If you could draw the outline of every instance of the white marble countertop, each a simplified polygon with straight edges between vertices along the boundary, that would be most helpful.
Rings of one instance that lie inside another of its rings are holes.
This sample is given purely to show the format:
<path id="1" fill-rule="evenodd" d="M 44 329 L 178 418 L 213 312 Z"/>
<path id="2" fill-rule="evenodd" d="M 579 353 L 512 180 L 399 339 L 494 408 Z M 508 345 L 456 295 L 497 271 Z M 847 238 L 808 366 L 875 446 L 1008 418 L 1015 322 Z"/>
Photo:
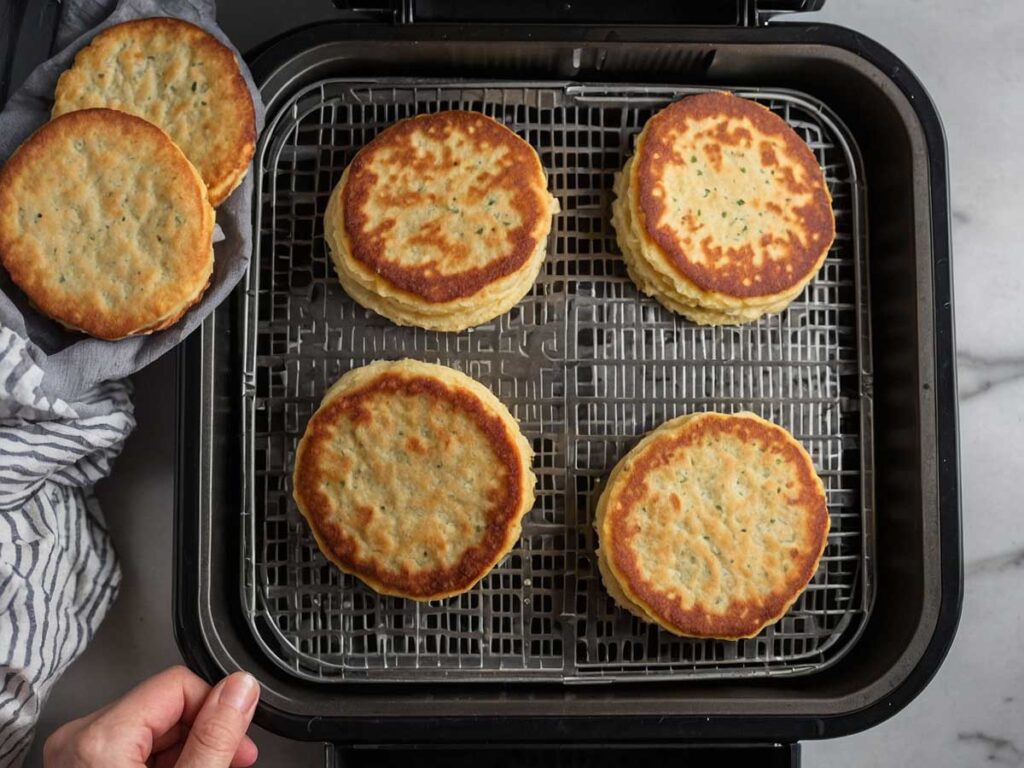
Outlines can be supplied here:
<path id="1" fill-rule="evenodd" d="M 1024 143 L 1019 139 L 1024 112 L 1024 5 L 1016 0 L 916 2 L 830 0 L 818 18 L 859 30 L 896 52 L 925 84 L 937 106 L 947 133 L 951 189 L 955 307 L 960 401 L 961 480 L 965 563 L 965 601 L 958 633 L 948 657 L 931 684 L 906 709 L 876 728 L 847 738 L 804 745 L 805 765 L 858 766 L 925 765 L 937 768 L 990 765 L 1024 766 L 1024 599 L 1020 596 L 1024 569 L 1024 508 L 1016 485 L 1024 474 L 1024 301 L 1024 260 L 1017 232 L 1024 212 L 1020 198 L 1024 168 Z"/>
<path id="2" fill-rule="evenodd" d="M 936 102 L 946 128 L 950 157 L 958 353 L 966 594 L 959 632 L 948 658 L 928 688 L 903 711 L 876 728 L 841 740 L 804 743 L 804 765 L 859 766 L 925 765 L 934 768 L 992 765 L 1024 766 L 1024 603 L 1020 589 L 1024 571 L 1024 508 L 1016 485 L 1024 475 L 1024 263 L 1018 238 L 1024 215 L 1021 198 L 1024 175 L 1024 95 L 1024 4 L 1015 0 L 987 0 L 968 4 L 960 0 L 831 0 L 815 18 L 857 29 L 892 49 L 920 77 Z M 57 724 L 96 708 L 149 674 L 180 660 L 171 629 L 171 528 L 173 512 L 173 360 L 167 357 L 136 377 L 138 427 L 112 477 L 99 490 L 123 564 L 123 593 L 90 648 L 59 684 L 44 712 L 40 732 L 47 735 Z M 319 746 L 287 742 L 260 732 L 261 766 L 320 765 Z M 28 765 L 39 764 L 38 743 Z"/>

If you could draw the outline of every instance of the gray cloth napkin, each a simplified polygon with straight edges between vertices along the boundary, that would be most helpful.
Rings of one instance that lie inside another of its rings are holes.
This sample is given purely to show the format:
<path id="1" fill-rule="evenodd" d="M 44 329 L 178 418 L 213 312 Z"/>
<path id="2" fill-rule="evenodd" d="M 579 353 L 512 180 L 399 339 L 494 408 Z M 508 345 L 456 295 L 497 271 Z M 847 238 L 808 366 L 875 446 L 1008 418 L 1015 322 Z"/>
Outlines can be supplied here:
<path id="1" fill-rule="evenodd" d="M 39 362 L 45 374 L 44 389 L 49 396 L 72 400 L 102 381 L 122 378 L 137 371 L 180 343 L 233 289 L 245 272 L 252 248 L 251 207 L 253 183 L 251 172 L 236 191 L 217 210 L 217 220 L 225 239 L 214 246 L 215 260 L 211 285 L 202 299 L 174 327 L 149 335 L 109 343 L 69 331 L 35 311 L 2 269 L 0 273 L 0 322 L 31 341 L 46 357 Z M 214 0 L 65 0 L 55 44 L 61 52 L 38 67 L 10 99 L 0 116 L 0 162 L 5 161 L 26 138 L 49 118 L 57 79 L 72 62 L 76 53 L 104 28 L 130 19 L 172 15 L 203 27 L 227 45 L 232 45 L 216 25 Z M 247 67 L 241 67 L 256 105 L 257 131 L 263 128 L 264 109 Z"/>

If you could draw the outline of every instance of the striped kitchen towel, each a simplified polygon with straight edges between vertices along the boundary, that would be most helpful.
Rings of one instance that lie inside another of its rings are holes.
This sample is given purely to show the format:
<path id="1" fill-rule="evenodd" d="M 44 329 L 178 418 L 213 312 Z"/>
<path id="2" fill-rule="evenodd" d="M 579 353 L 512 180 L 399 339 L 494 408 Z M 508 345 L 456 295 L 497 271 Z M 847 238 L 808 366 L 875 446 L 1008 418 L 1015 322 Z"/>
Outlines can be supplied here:
<path id="1" fill-rule="evenodd" d="M 52 685 L 92 638 L 117 593 L 121 574 L 91 486 L 105 476 L 135 423 L 128 382 L 123 380 L 98 384 L 71 403 L 45 395 L 42 356 L 31 343 L 0 322 L 0 676 L 0 766 L 20 765 L 32 739 L 32 730 Z"/>

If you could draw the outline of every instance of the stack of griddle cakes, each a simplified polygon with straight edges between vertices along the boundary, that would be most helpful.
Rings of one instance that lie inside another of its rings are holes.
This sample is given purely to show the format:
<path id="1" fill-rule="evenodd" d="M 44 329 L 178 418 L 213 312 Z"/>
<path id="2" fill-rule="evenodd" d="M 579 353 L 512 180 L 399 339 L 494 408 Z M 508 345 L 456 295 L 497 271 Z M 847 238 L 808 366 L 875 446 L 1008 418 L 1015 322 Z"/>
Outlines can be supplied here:
<path id="1" fill-rule="evenodd" d="M 108 109 L 88 109 L 69 113 L 48 122 L 18 149 L 0 173 L 0 257 L 12 278 L 38 309 L 67 327 L 109 340 L 153 332 L 172 324 L 199 299 L 209 283 L 213 265 L 212 244 L 214 214 L 202 180 L 179 148 L 155 125 L 131 115 Z"/>
<path id="2" fill-rule="evenodd" d="M 375 363 L 347 372 L 326 394 L 297 448 L 293 482 L 294 498 L 326 557 L 344 571 L 355 575 L 379 592 L 423 601 L 448 597 L 468 590 L 508 553 L 519 538 L 522 518 L 533 507 L 535 477 L 530 467 L 532 451 L 510 412 L 486 387 L 452 368 L 410 360 Z"/>
<path id="3" fill-rule="evenodd" d="M 678 635 L 732 639 L 755 636 L 763 627 L 778 620 L 802 592 L 817 569 L 830 527 L 824 488 L 805 449 L 785 430 L 750 413 L 730 415 L 708 412 L 671 419 L 646 436 L 613 470 L 597 506 L 595 526 L 599 535 L 598 567 L 613 600 L 633 614 Z"/>
<path id="4" fill-rule="evenodd" d="M 451 111 L 413 117 L 387 128 L 357 154 L 333 192 L 325 217 L 325 234 L 341 284 L 353 299 L 400 325 L 411 325 L 431 330 L 456 331 L 476 326 L 507 312 L 533 287 L 546 254 L 546 240 L 559 204 L 547 191 L 547 179 L 535 150 L 510 130 L 482 113 Z"/>
<path id="5" fill-rule="evenodd" d="M 0 261 L 34 306 L 68 328 L 110 340 L 162 330 L 172 324 L 203 297 L 213 274 L 214 209 L 242 180 L 255 149 L 255 111 L 235 54 L 203 29 L 174 18 L 150 18 L 113 25 L 96 36 L 58 81 L 51 119 L 24 142 L 0 172 Z"/>
<path id="6" fill-rule="evenodd" d="M 713 325 L 743 323 L 786 308 L 819 270 L 833 241 L 835 228 L 830 196 L 820 166 L 806 144 L 781 118 L 754 102 L 721 91 L 691 96 L 671 105 L 650 119 L 636 141 L 636 152 L 616 179 L 612 220 L 629 274 L 640 289 L 670 309 L 700 324 Z"/>

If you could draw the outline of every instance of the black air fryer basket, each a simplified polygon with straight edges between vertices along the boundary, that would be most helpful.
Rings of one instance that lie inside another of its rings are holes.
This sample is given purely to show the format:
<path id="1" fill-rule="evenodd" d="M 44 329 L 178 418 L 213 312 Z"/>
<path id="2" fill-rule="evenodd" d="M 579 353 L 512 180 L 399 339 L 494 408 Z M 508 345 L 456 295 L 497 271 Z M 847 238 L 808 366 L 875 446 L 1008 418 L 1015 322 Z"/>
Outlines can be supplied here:
<path id="1" fill-rule="evenodd" d="M 797 740 L 841 735 L 870 727 L 899 710 L 928 683 L 952 642 L 962 594 L 954 354 L 945 141 L 938 117 L 923 86 L 892 53 L 849 29 L 806 23 L 765 23 L 784 4 L 704 3 L 697 19 L 684 3 L 599 4 L 582 8 L 536 3 L 401 2 L 387 8 L 339 12 L 340 21 L 302 29 L 265 46 L 251 62 L 269 110 L 256 155 L 256 246 L 247 280 L 186 344 L 181 357 L 175 607 L 181 647 L 191 665 L 211 678 L 246 668 L 262 682 L 258 723 L 289 737 L 358 746 L 576 748 L 609 762 L 628 749 L 776 745 L 769 759 L 795 760 Z M 290 497 L 295 444 L 325 390 L 342 372 L 377 359 L 411 357 L 453 365 L 488 385 L 516 414 L 537 455 L 538 498 L 514 551 L 469 594 L 427 605 L 378 595 L 326 563 Z M 787 427 L 807 446 L 826 485 L 833 530 L 819 572 L 785 618 L 753 639 L 734 642 L 677 639 L 614 608 L 595 571 L 594 486 L 644 433 L 674 415 L 705 410 L 753 410 Z M 609 221 L 612 181 L 647 118 L 689 92 L 724 88 L 763 104 L 793 125 L 821 162 L 834 200 L 838 237 L 820 274 L 785 313 L 747 326 L 697 328 L 640 294 L 626 275 Z M 450 335 L 397 327 L 348 300 L 331 268 L 320 222 L 330 193 L 353 154 L 386 125 L 413 114 L 449 108 L 481 110 L 506 124 L 537 148 L 560 206 L 542 273 L 531 293 L 510 313 L 472 331 Z"/>

